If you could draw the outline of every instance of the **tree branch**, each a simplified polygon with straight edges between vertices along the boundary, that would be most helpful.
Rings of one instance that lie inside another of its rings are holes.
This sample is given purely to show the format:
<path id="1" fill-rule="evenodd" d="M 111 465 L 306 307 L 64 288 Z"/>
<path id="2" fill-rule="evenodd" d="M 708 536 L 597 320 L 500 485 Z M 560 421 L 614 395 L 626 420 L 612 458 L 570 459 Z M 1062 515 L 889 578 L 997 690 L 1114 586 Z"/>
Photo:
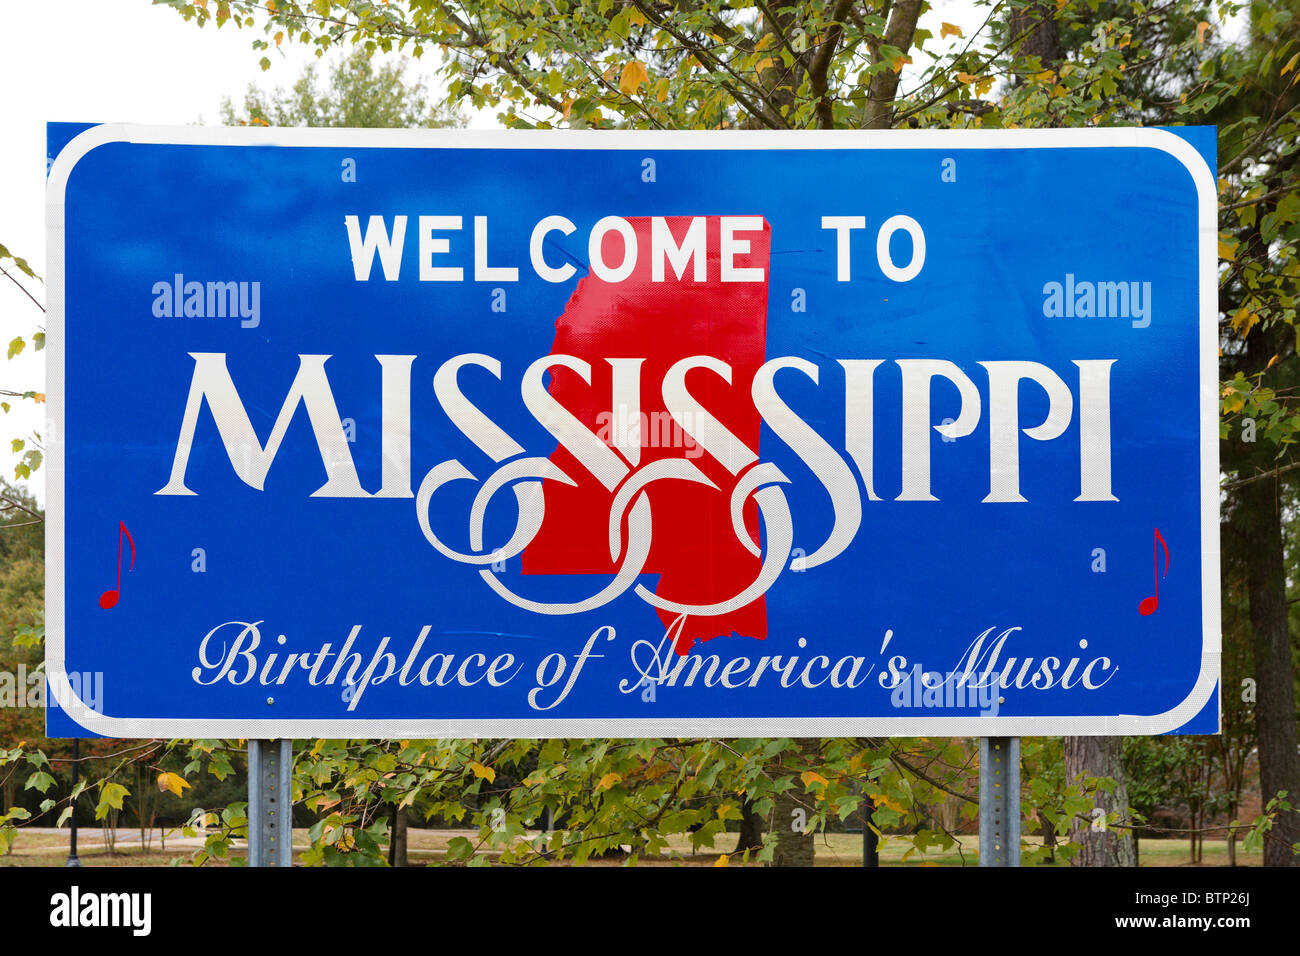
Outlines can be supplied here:
<path id="1" fill-rule="evenodd" d="M 10 273 L 7 269 L 0 267 L 0 272 L 11 281 L 40 309 L 42 313 L 46 312 L 45 307 L 14 277 Z"/>
<path id="2" fill-rule="evenodd" d="M 851 0 L 838 0 L 831 14 L 832 21 L 827 31 L 826 39 L 818 48 L 808 69 L 808 74 L 811 88 L 816 104 L 815 108 L 819 127 L 823 129 L 834 128 L 833 100 L 828 94 L 828 72 L 843 33 L 843 22 L 851 5 Z M 919 14 L 919 3 L 917 9 Z"/>
<path id="3" fill-rule="evenodd" d="M 737 74 L 726 62 L 714 57 L 699 45 L 680 33 L 662 18 L 643 0 L 632 0 L 646 18 L 678 40 L 705 68 L 717 72 L 723 72 L 733 77 L 736 81 L 752 91 L 761 101 L 766 99 L 765 92 Z M 788 123 L 778 112 L 770 114 L 736 88 L 724 84 L 731 95 L 756 119 L 769 128 L 790 128 Z"/>
<path id="4" fill-rule="evenodd" d="M 869 85 L 866 117 L 863 124 L 865 128 L 884 129 L 889 127 L 901 71 L 891 68 L 880 71 L 872 77 Z M 891 11 L 884 38 L 884 44 L 905 51 L 910 48 L 923 0 L 897 0 Z M 873 58 L 880 56 L 877 51 L 873 51 Z"/>
<path id="5" fill-rule="evenodd" d="M 1230 490 L 1242 487 L 1271 478 L 1275 478 L 1300 468 L 1300 462 L 1296 462 L 1245 478 L 1225 483 L 1221 486 L 1221 490 Z"/>

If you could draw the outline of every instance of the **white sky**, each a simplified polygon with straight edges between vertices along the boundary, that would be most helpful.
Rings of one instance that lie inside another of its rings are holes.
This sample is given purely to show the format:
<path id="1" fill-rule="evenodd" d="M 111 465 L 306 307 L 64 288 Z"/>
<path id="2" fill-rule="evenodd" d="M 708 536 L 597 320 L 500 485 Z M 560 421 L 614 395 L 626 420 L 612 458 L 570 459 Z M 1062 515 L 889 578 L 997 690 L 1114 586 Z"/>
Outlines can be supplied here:
<path id="1" fill-rule="evenodd" d="M 261 29 L 198 28 L 168 8 L 151 6 L 147 0 L 0 0 L 0 86 L 4 102 L 0 138 L 0 242 L 16 255 L 25 257 L 39 275 L 45 272 L 44 204 L 45 128 L 46 121 L 175 124 L 216 121 L 221 100 L 228 95 L 238 101 L 251 81 L 264 86 L 289 85 L 313 55 L 307 48 L 289 44 L 270 55 L 274 66 L 264 73 L 257 64 L 263 54 L 250 48 Z M 9 281 L 0 276 L 0 349 L 16 335 L 30 336 L 42 322 L 41 312 Z M 44 431 L 43 407 L 20 401 L 8 416 L 0 415 L 0 473 L 10 479 L 18 456 L 10 453 L 10 439 Z M 14 361 L 0 360 L 0 389 L 44 391 L 44 353 L 33 353 L 30 346 Z M 940 0 L 922 20 L 937 35 L 941 18 L 973 31 L 980 23 L 968 0 Z M 44 501 L 43 469 L 29 483 L 38 500 Z M 473 117 L 471 127 L 495 125 L 491 114 Z M 45 301 L 41 286 L 21 276 L 38 300 Z M 427 77 L 436 64 L 418 65 Z"/>
<path id="2" fill-rule="evenodd" d="M 273 67 L 264 73 L 257 64 L 263 54 L 250 47 L 261 31 L 194 26 L 169 8 L 152 7 L 146 0 L 0 0 L 0 87 L 4 101 L 0 133 L 0 241 L 14 254 L 25 257 L 39 275 L 45 273 L 44 197 L 46 121 L 187 124 L 216 121 L 222 97 L 229 95 L 238 102 L 249 83 L 289 86 L 313 55 L 307 48 L 285 44 L 283 56 L 272 52 Z M 38 309 L 8 280 L 0 276 L 0 349 L 16 335 L 29 336 L 43 319 Z M 0 415 L 0 473 L 11 481 L 18 456 L 10 453 L 10 440 L 43 430 L 43 407 L 18 402 L 8 416 Z M 0 388 L 20 391 L 44 389 L 44 353 L 31 354 L 31 347 L 11 362 L 0 356 Z M 30 482 L 40 501 L 44 501 L 42 470 Z M 42 287 L 18 274 L 43 303 Z"/>

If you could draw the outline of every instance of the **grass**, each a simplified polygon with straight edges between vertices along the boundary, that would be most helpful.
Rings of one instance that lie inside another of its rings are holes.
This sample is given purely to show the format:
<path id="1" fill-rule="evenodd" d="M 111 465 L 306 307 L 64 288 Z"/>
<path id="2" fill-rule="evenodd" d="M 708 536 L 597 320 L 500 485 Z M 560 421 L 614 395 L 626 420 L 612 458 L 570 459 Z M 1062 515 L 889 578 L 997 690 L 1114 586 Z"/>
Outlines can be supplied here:
<path id="1" fill-rule="evenodd" d="M 179 845 L 175 834 L 164 853 L 155 832 L 150 848 L 143 851 L 138 844 L 119 844 L 114 854 L 103 847 L 101 830 L 81 830 L 78 856 L 83 866 L 149 867 L 169 865 L 174 858 L 186 863 L 195 850 L 193 845 Z M 904 860 L 908 845 L 902 838 L 886 838 L 880 849 L 881 866 L 976 866 L 978 862 L 978 836 L 963 836 L 960 846 L 943 852 L 933 848 L 928 854 L 914 853 Z M 20 828 L 10 853 L 0 858 L 0 866 L 63 866 L 67 857 L 68 839 L 67 833 L 24 833 Z M 474 837 L 474 831 L 409 829 L 408 834 L 408 860 L 414 866 L 440 861 L 445 855 L 449 839 L 458 836 Z M 676 858 L 665 856 L 657 861 L 639 860 L 639 866 L 712 866 L 734 846 L 735 834 L 720 837 L 718 847 L 692 853 L 688 837 L 676 836 L 669 839 L 670 848 L 681 855 Z M 858 867 L 861 863 L 861 837 L 857 834 L 821 834 L 817 836 L 816 859 L 818 866 Z M 1140 842 L 1140 864 L 1145 867 L 1191 867 L 1187 840 L 1145 840 Z M 1205 840 L 1201 866 L 1227 866 L 1226 840 Z M 1261 866 L 1261 851 L 1246 853 L 1238 842 L 1237 865 Z M 299 853 L 309 845 L 306 829 L 294 830 L 295 853 Z M 591 861 L 590 865 L 608 866 L 625 864 L 623 856 Z M 231 851 L 233 857 L 242 857 L 246 854 L 242 846 Z M 740 865 L 739 857 L 729 857 L 730 865 Z M 229 865 L 224 861 L 213 861 L 213 865 Z"/>

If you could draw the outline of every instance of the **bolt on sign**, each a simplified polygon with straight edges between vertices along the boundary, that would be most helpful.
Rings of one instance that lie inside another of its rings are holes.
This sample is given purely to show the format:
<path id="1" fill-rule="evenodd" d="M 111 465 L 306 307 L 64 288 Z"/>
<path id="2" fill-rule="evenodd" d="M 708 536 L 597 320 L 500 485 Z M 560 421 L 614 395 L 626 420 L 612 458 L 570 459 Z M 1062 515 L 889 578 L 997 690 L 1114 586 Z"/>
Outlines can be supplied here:
<path id="1" fill-rule="evenodd" d="M 636 133 L 237 129 L 51 125 L 47 661 L 54 732 L 122 736 L 411 737 L 1144 734 L 1217 730 L 1219 669 L 1214 130 L 1157 129 L 858 133 Z M 75 693 L 78 674 L 103 675 L 94 707 Z"/>

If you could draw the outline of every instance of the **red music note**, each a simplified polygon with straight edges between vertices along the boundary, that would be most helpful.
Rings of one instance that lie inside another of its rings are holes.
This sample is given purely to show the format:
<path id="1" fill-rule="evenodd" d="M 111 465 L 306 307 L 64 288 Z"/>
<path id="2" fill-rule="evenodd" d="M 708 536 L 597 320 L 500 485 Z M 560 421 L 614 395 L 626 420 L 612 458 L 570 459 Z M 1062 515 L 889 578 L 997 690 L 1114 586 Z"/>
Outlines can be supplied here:
<path id="1" fill-rule="evenodd" d="M 110 609 L 116 605 L 120 598 L 122 547 L 122 539 L 124 534 L 131 546 L 131 567 L 127 570 L 133 570 L 135 555 L 135 547 L 133 539 L 124 522 L 119 521 L 119 548 L 117 578 L 117 588 L 103 592 L 99 599 L 99 606 L 104 609 Z"/>
<path id="2" fill-rule="evenodd" d="M 1168 574 L 1170 558 L 1167 544 L 1157 527 L 1154 532 L 1153 553 L 1153 575 L 1155 579 L 1155 594 L 1145 598 L 1140 602 L 1138 610 L 1141 615 L 1148 616 L 1154 613 L 1159 605 L 1158 583 L 1161 576 L 1155 573 L 1158 568 L 1158 561 L 1159 549 L 1156 545 L 1163 546 L 1165 552 L 1166 564 L 1164 576 Z"/>

